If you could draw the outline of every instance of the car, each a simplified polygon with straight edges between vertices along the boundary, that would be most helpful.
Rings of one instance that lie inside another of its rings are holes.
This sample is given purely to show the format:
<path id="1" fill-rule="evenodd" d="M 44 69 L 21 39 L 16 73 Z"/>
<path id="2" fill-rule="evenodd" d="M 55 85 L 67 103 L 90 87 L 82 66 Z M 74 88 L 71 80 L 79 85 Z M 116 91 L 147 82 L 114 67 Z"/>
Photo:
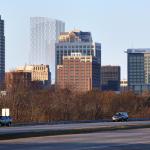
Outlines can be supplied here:
<path id="1" fill-rule="evenodd" d="M 128 113 L 126 112 L 117 112 L 116 114 L 112 116 L 112 121 L 115 121 L 113 122 L 118 121 L 128 121 Z"/>
<path id="2" fill-rule="evenodd" d="M 3 126 L 10 126 L 12 123 L 12 117 L 10 116 L 0 116 L 0 125 Z"/>

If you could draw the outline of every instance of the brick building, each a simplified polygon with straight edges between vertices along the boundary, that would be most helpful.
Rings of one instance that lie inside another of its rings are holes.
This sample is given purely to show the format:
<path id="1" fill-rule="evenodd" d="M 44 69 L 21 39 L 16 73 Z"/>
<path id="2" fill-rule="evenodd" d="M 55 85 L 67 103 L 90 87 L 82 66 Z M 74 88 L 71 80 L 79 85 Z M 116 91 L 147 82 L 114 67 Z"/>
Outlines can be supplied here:
<path id="1" fill-rule="evenodd" d="M 31 87 L 31 73 L 25 72 L 17 72 L 13 71 L 15 72 L 9 72 L 5 73 L 5 83 L 6 89 L 10 89 L 23 88 L 27 88 Z"/>
<path id="2" fill-rule="evenodd" d="M 76 91 L 84 92 L 89 91 L 93 89 L 100 89 L 100 64 L 94 56 L 85 56 L 80 53 L 72 53 L 71 56 L 63 56 L 63 60 L 62 65 L 57 65 L 57 85 L 61 87 L 62 88 L 68 88 L 73 90 Z"/>

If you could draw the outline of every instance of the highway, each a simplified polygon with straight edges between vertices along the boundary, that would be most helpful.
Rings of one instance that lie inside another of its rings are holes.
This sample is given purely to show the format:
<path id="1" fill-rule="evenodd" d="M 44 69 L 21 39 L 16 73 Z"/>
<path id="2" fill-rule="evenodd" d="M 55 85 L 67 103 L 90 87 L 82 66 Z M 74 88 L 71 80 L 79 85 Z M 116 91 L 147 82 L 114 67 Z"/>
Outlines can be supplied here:
<path id="1" fill-rule="evenodd" d="M 150 129 L 148 128 L 144 128 L 140 129 L 120 130 L 112 131 L 108 131 L 96 133 L 80 134 L 63 135 L 51 136 L 38 137 L 30 138 L 15 139 L 11 140 L 0 141 L 0 150 L 10 150 L 8 149 L 15 150 L 150 150 Z"/>
<path id="2" fill-rule="evenodd" d="M 81 123 L 65 124 L 48 125 L 37 125 L 23 126 L 13 127 L 15 126 L 9 127 L 0 127 L 0 135 L 7 133 L 9 134 L 10 133 L 31 132 L 29 131 L 36 132 L 42 131 L 65 130 L 69 130 L 80 129 L 97 128 L 110 127 L 125 126 L 144 125 L 150 125 L 150 121 L 130 121 L 128 122 L 107 122 L 91 123 Z"/>

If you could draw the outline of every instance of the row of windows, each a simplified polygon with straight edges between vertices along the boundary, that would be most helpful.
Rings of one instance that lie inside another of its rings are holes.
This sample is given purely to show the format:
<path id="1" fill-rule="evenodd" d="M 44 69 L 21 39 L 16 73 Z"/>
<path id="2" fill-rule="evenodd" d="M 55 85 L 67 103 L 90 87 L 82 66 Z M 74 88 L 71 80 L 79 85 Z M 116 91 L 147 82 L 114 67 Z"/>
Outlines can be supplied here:
<path id="1" fill-rule="evenodd" d="M 129 67 L 129 72 L 143 72 L 144 71 L 144 67 Z"/>
<path id="2" fill-rule="evenodd" d="M 92 50 L 65 50 L 63 51 L 62 49 L 61 51 L 57 51 L 58 56 L 60 53 L 63 54 L 68 54 L 66 53 L 70 54 L 75 52 L 86 53 L 94 53 L 94 51 Z"/>
<path id="3" fill-rule="evenodd" d="M 134 62 L 138 63 L 137 62 L 141 63 L 144 62 L 144 59 L 128 59 L 128 62 L 132 63 Z"/>
<path id="4" fill-rule="evenodd" d="M 67 46 L 69 45 L 59 46 L 58 45 L 55 47 L 60 48 L 94 48 L 94 46 L 92 45 L 75 45 L 69 46 L 71 45 Z M 99 48 L 99 47 L 98 46 L 98 48 Z"/>
<path id="5" fill-rule="evenodd" d="M 34 67 L 33 71 L 34 70 L 35 71 L 36 70 L 40 70 L 47 71 L 47 68 L 45 67 Z"/>

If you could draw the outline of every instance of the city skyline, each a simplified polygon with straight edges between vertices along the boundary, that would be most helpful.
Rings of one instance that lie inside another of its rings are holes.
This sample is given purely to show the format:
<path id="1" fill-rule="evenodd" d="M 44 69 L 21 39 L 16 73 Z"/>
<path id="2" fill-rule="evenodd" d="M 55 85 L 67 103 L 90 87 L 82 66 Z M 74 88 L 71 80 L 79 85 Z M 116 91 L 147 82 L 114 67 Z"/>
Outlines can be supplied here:
<path id="1" fill-rule="evenodd" d="M 18 66 L 26 64 L 28 62 L 28 58 L 30 46 L 29 41 L 29 25 L 30 17 L 39 16 L 52 18 L 62 20 L 66 23 L 66 31 L 70 30 L 74 28 L 78 28 L 84 31 L 89 31 L 92 33 L 94 41 L 100 41 L 102 44 L 102 65 L 121 65 L 121 78 L 127 78 L 127 64 L 126 55 L 124 51 L 129 48 L 141 48 L 150 47 L 150 43 L 148 38 L 150 33 L 149 27 L 150 23 L 148 19 L 150 10 L 147 8 L 150 6 L 150 2 L 147 0 L 141 1 L 133 0 L 132 2 L 128 0 L 126 1 L 120 2 L 117 0 L 111 2 L 107 0 L 106 1 L 102 1 L 95 0 L 95 3 L 88 1 L 81 1 L 72 2 L 65 0 L 63 2 L 44 1 L 38 2 L 34 0 L 21 2 L 17 0 L 15 2 L 11 2 L 6 0 L 6 1 L 1 2 L 1 11 L 0 13 L 5 21 L 6 48 L 6 70 L 9 70 Z M 114 51 L 116 56 L 113 57 Z M 33 6 L 36 2 L 36 7 Z M 20 57 L 15 58 L 19 55 Z M 78 9 L 78 11 L 75 10 Z"/>
<path id="2" fill-rule="evenodd" d="M 150 0 L 55 0 L 27 0 L 23 1 L 19 0 L 0 0 L 0 111 L 0 149 L 23 150 L 32 150 L 90 150 L 94 149 L 119 150 L 135 150 L 139 149 L 150 150 L 150 130 L 145 130 L 150 128 L 150 21 Z"/>

